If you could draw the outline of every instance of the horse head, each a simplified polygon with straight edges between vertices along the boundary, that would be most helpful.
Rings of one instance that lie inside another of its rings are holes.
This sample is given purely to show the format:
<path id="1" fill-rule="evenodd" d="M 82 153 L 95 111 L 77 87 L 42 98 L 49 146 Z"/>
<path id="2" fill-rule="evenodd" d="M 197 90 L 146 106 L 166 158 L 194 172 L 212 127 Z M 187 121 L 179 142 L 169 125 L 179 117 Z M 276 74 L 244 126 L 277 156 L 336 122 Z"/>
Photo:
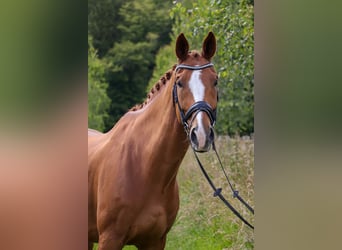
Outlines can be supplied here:
<path id="1" fill-rule="evenodd" d="M 176 113 L 178 121 L 182 123 L 188 135 L 189 140 L 193 149 L 198 152 L 208 152 L 214 140 L 214 132 L 213 127 L 216 120 L 216 111 L 218 99 L 218 92 L 217 85 L 218 77 L 211 62 L 210 62 L 216 51 L 216 40 L 213 33 L 209 32 L 202 45 L 202 51 L 189 51 L 189 44 L 183 33 L 177 37 L 175 52 L 178 58 L 178 64 L 175 70 L 175 81 L 173 89 L 173 96 L 176 107 Z"/>

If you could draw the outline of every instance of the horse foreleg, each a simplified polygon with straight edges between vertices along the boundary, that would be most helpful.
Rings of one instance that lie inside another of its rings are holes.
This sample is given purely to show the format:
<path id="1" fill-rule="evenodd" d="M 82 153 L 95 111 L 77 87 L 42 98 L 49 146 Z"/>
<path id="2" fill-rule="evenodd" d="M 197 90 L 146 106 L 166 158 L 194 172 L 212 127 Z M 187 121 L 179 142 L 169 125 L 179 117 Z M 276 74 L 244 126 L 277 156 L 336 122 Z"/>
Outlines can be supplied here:
<path id="1" fill-rule="evenodd" d="M 163 250 L 165 248 L 166 240 L 166 235 L 164 236 L 159 240 L 147 243 L 146 243 L 143 245 L 138 246 L 138 249 L 141 250 Z"/>
<path id="2" fill-rule="evenodd" d="M 88 250 L 93 250 L 93 242 L 88 242 Z"/>
<path id="3" fill-rule="evenodd" d="M 99 235 L 98 250 L 121 250 L 124 246 L 123 240 L 118 237 L 115 236 L 112 231 L 107 231 L 103 232 Z"/>

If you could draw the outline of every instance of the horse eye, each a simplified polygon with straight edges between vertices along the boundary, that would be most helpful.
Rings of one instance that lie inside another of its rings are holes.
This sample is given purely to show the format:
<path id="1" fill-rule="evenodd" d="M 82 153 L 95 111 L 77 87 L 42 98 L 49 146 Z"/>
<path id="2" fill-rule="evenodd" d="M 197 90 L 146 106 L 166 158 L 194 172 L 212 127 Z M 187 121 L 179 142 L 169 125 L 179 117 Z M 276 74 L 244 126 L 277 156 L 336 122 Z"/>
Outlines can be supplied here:
<path id="1" fill-rule="evenodd" d="M 183 86 L 183 84 L 179 81 L 178 80 L 177 84 L 181 89 Z"/>

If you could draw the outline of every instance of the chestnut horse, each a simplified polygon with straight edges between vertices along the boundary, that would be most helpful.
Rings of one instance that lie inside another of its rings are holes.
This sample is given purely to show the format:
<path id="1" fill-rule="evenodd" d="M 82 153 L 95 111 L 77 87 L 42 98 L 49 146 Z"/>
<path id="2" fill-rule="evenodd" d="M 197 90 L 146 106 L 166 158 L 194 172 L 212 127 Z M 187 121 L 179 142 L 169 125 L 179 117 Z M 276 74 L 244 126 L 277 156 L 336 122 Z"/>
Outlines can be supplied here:
<path id="1" fill-rule="evenodd" d="M 204 40 L 201 52 L 189 51 L 188 42 L 183 34 L 178 35 L 175 51 L 179 62 L 161 78 L 148 95 L 147 100 L 142 104 L 133 108 L 124 115 L 109 132 L 104 134 L 93 130 L 89 130 L 88 145 L 88 218 L 89 222 L 88 231 L 89 249 L 92 249 L 93 242 L 98 242 L 98 250 L 112 250 L 121 249 L 126 245 L 134 245 L 140 249 L 164 249 L 166 241 L 166 236 L 175 220 L 179 206 L 179 194 L 176 178 L 178 169 L 190 143 L 194 150 L 201 152 L 205 152 L 209 150 L 214 139 L 213 127 L 215 120 L 215 113 L 217 102 L 217 75 L 210 61 L 216 50 L 216 40 L 214 35 L 211 31 Z"/>

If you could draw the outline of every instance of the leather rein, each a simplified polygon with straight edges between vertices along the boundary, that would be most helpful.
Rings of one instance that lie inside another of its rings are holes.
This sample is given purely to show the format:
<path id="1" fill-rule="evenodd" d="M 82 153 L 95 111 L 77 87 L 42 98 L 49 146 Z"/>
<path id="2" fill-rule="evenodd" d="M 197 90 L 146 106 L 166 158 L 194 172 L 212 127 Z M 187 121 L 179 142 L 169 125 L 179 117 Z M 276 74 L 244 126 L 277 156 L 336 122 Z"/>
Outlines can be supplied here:
<path id="1" fill-rule="evenodd" d="M 185 114 L 179 102 L 177 91 L 177 85 L 175 81 L 173 88 L 173 99 L 174 103 L 178 107 L 181 118 L 181 122 L 184 127 L 185 132 L 189 135 L 189 131 L 194 118 L 201 111 L 205 112 L 208 116 L 210 120 L 211 126 L 214 127 L 216 120 L 216 109 L 213 109 L 210 104 L 204 101 L 200 101 L 196 102 L 190 106 L 190 107 Z M 249 223 L 225 198 L 222 194 L 222 188 L 216 188 L 198 157 L 196 151 L 192 148 L 193 151 L 198 164 L 203 174 L 207 180 L 209 184 L 214 191 L 214 197 L 219 197 L 224 204 L 241 220 L 249 227 L 254 230 L 254 226 Z M 213 142 L 212 146 L 220 164 L 222 170 L 229 184 L 231 190 L 233 194 L 233 198 L 237 198 L 254 216 L 254 209 L 240 196 L 238 191 L 234 189 L 224 168 L 221 161 L 216 149 L 215 143 Z M 180 64 L 175 67 L 175 73 L 178 69 L 197 70 L 201 70 L 213 66 L 213 62 L 199 66 L 192 66 L 184 64 Z M 188 121 L 192 117 L 189 125 Z"/>

